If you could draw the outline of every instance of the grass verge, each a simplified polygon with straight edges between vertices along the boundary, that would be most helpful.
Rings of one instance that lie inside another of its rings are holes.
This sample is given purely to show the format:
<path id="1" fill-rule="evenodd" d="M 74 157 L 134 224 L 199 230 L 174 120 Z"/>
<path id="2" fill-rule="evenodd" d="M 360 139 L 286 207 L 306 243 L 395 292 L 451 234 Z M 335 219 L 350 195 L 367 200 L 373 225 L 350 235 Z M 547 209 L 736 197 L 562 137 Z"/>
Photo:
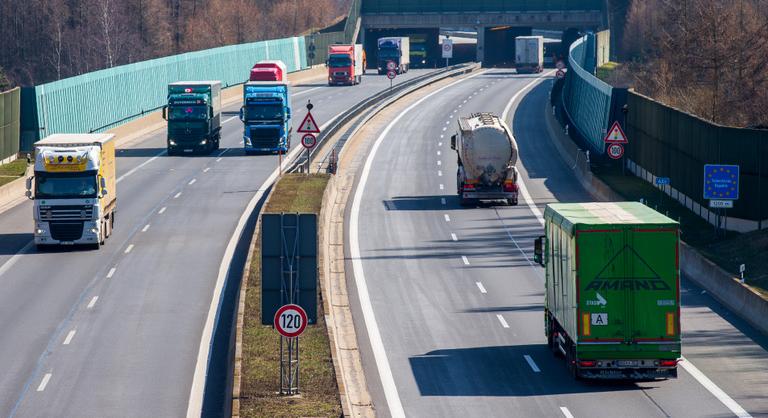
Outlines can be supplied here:
<path id="1" fill-rule="evenodd" d="M 13 181 L 24 175 L 26 171 L 27 165 L 27 161 L 24 159 L 18 159 L 6 164 L 0 165 L 0 186 L 4 185 Z"/>
<path id="2" fill-rule="evenodd" d="M 260 252 L 261 238 L 259 234 L 252 255 L 246 295 L 243 330 L 241 400 L 240 413 L 242 417 L 273 417 L 277 418 L 320 417 L 339 417 L 342 412 L 322 305 L 318 303 L 318 320 L 316 325 L 310 325 L 302 336 L 300 344 L 300 396 L 292 397 L 279 396 L 279 334 L 270 327 L 261 325 L 260 305 L 261 289 Z M 323 174 L 312 175 L 292 174 L 285 176 L 277 182 L 263 213 L 293 212 L 320 213 L 323 195 L 330 176 Z"/>
<path id="3" fill-rule="evenodd" d="M 681 223 L 682 239 L 725 270 L 734 275 L 738 275 L 740 263 L 747 265 L 746 283 L 768 299 L 768 256 L 768 230 L 758 231 L 745 234 L 730 231 L 724 236 L 716 236 L 713 226 L 684 206 L 644 180 L 631 175 L 623 175 L 619 168 L 609 170 L 598 170 L 594 173 L 609 186 L 628 200 L 635 201 L 642 199 L 651 207 Z"/>

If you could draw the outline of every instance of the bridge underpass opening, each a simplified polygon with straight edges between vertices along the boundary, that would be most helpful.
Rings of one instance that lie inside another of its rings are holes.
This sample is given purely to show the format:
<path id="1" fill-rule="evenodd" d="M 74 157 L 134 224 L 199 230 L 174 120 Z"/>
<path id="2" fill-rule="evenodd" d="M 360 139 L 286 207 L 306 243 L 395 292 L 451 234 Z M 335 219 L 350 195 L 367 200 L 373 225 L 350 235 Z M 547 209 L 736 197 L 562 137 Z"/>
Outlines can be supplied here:
<path id="1" fill-rule="evenodd" d="M 368 68 L 376 68 L 378 51 L 378 39 L 385 37 L 410 37 L 411 61 L 411 68 L 433 68 L 441 65 L 441 54 L 439 42 L 439 28 L 409 28 L 387 29 L 370 28 L 363 31 L 362 40 L 363 46 L 366 52 Z"/>
<path id="2" fill-rule="evenodd" d="M 497 26 L 493 26 L 484 28 L 484 40 L 478 43 L 478 47 L 483 49 L 483 67 L 513 67 L 515 59 L 515 38 L 519 36 L 530 36 L 532 33 L 532 27 Z"/>

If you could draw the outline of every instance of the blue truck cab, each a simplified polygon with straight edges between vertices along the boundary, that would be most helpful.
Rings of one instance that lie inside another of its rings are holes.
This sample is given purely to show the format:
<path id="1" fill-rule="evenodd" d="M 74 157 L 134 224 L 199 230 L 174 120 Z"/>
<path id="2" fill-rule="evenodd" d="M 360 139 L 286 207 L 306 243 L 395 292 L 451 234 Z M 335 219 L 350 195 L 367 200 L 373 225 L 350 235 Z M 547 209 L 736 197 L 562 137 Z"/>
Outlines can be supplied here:
<path id="1" fill-rule="evenodd" d="M 246 154 L 261 153 L 273 153 L 280 152 L 285 153 L 289 150 L 291 143 L 291 111 L 289 100 L 288 84 L 284 82 L 270 82 L 257 81 L 245 83 L 244 88 L 244 96 L 243 105 L 240 111 L 240 118 L 244 125 L 244 149 Z"/>

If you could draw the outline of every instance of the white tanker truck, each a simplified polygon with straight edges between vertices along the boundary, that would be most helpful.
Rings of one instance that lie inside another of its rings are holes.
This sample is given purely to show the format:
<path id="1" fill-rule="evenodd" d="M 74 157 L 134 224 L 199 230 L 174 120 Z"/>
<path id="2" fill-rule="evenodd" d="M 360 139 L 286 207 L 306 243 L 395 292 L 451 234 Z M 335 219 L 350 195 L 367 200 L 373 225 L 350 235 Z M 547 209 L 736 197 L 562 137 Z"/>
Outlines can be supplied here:
<path id="1" fill-rule="evenodd" d="M 509 128 L 499 117 L 490 113 L 477 113 L 467 117 L 458 118 L 459 133 L 451 137 L 451 148 L 457 152 L 458 158 L 457 183 L 457 192 L 461 205 L 476 205 L 481 200 L 504 200 L 510 205 L 518 205 L 517 171 L 515 167 L 518 157 L 518 148 Z"/>

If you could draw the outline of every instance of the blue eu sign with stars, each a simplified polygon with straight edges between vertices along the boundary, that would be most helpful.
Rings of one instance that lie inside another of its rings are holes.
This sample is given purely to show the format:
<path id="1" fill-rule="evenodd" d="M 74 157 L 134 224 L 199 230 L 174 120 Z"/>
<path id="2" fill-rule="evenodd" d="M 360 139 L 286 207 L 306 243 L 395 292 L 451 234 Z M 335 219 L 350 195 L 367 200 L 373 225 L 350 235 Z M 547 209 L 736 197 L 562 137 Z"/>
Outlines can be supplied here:
<path id="1" fill-rule="evenodd" d="M 704 199 L 729 200 L 737 200 L 739 197 L 739 165 L 726 165 L 708 164 L 704 166 Z"/>

